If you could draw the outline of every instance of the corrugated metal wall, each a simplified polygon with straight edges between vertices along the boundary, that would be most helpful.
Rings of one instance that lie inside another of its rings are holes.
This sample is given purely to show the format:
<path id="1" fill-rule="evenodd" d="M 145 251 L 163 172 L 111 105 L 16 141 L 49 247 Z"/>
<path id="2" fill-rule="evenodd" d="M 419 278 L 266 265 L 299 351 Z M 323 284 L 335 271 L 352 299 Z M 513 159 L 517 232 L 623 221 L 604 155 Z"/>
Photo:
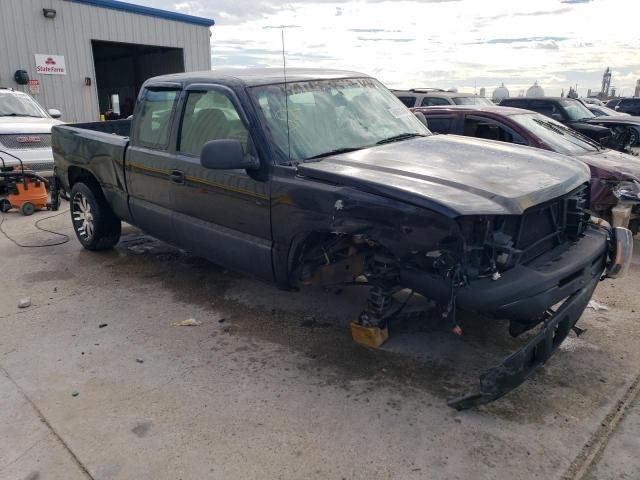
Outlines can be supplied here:
<path id="1" fill-rule="evenodd" d="M 19 69 L 27 70 L 31 79 L 39 79 L 41 93 L 35 97 L 45 108 L 57 108 L 63 112 L 63 119 L 68 122 L 97 120 L 99 116 L 95 76 L 91 46 L 91 39 L 100 40 L 183 48 L 185 71 L 209 70 L 211 66 L 209 29 L 203 26 L 80 4 L 63 0 L 0 0 L 0 86 L 17 88 L 26 91 L 26 87 L 18 87 L 13 78 L 14 72 Z M 34 54 L 64 55 L 68 75 L 36 75 Z M 53 8 L 58 13 L 54 19 L 46 19 L 43 14 L 43 8 Z M 85 77 L 91 77 L 92 86 L 85 86 Z"/>

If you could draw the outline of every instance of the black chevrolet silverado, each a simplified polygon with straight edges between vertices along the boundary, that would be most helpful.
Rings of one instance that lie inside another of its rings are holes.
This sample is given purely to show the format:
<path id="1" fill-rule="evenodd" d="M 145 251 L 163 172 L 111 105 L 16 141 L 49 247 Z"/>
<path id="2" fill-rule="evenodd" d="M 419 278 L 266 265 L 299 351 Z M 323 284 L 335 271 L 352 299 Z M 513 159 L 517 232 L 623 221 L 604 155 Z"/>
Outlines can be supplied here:
<path id="1" fill-rule="evenodd" d="M 223 70 L 156 77 L 142 85 L 132 120 L 59 126 L 52 129 L 57 185 L 70 195 L 71 217 L 79 242 L 90 251 L 110 248 L 119 241 L 121 219 L 153 235 L 227 267 L 273 282 L 282 288 L 367 281 L 370 287 L 367 302 L 356 323 L 364 328 L 383 329 L 400 310 L 393 296 L 401 289 L 410 289 L 436 302 L 443 320 L 457 333 L 456 309 L 481 312 L 510 320 L 510 331 L 514 336 L 537 327 L 528 344 L 483 375 L 477 390 L 449 401 L 454 408 L 465 408 L 490 401 L 516 387 L 551 356 L 581 316 L 600 278 L 619 274 L 628 266 L 630 251 L 628 231 L 595 224 L 588 213 L 589 171 L 582 163 L 550 152 L 468 138 L 435 136 L 397 98 L 373 78 L 354 72 L 297 69 L 288 71 L 285 79 L 280 70 Z"/>

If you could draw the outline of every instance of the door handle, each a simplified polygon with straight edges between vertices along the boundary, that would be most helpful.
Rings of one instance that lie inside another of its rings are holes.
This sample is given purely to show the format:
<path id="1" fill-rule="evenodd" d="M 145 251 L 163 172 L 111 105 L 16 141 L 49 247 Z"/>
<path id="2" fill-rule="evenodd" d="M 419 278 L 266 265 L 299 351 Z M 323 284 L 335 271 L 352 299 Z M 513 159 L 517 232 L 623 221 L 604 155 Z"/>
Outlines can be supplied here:
<path id="1" fill-rule="evenodd" d="M 172 170 L 170 174 L 170 179 L 172 183 L 180 184 L 184 184 L 185 182 L 185 176 L 184 172 L 176 170 Z"/>

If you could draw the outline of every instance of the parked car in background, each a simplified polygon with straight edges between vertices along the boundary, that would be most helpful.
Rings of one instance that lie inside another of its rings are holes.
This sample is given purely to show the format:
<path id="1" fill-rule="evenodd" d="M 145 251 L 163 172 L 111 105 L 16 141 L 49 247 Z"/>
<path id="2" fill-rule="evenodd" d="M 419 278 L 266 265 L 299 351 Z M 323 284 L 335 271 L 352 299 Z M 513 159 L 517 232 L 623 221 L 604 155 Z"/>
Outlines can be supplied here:
<path id="1" fill-rule="evenodd" d="M 623 229 L 608 230 L 591 222 L 587 210 L 590 174 L 585 164 L 552 152 L 432 134 L 398 99 L 376 80 L 360 73 L 315 69 L 290 69 L 284 79 L 281 69 L 215 70 L 163 76 L 145 81 L 126 136 L 104 132 L 110 122 L 53 127 L 56 179 L 71 196 L 71 222 L 81 245 L 90 250 L 108 249 L 118 242 L 122 220 L 134 224 L 150 234 L 231 268 L 288 288 L 304 285 L 328 285 L 366 277 L 370 294 L 353 328 L 382 330 L 399 310 L 392 295 L 406 286 L 436 302 L 447 325 L 456 332 L 455 308 L 483 312 L 509 320 L 513 336 L 540 327 L 523 348 L 486 374 L 473 393 L 456 398 L 449 404 L 460 409 L 492 401 L 519 385 L 552 355 L 581 315 L 604 271 L 613 276 L 630 263 L 630 231 Z"/>
<path id="2" fill-rule="evenodd" d="M 489 99 L 474 94 L 448 91 L 435 88 L 419 88 L 407 90 L 391 90 L 408 108 L 413 107 L 447 105 L 494 105 Z"/>
<path id="3" fill-rule="evenodd" d="M 630 114 L 618 112 L 605 106 L 589 104 L 584 105 L 596 116 L 630 116 Z"/>
<path id="4" fill-rule="evenodd" d="M 640 138 L 640 123 L 632 117 L 596 117 L 581 101 L 569 98 L 553 97 L 515 97 L 503 99 L 499 105 L 531 110 L 547 116 L 591 138 L 606 147 L 623 152 L 628 152 L 630 147 L 635 146 Z"/>
<path id="5" fill-rule="evenodd" d="M 620 220 L 614 223 L 630 228 L 636 234 L 640 229 L 640 159 L 634 156 L 601 147 L 598 143 L 554 120 L 538 113 L 515 108 L 495 106 L 491 107 L 449 107 L 418 108 L 413 110 L 425 114 L 431 132 L 461 135 L 529 146 L 552 151 L 573 157 L 582 161 L 590 167 L 592 177 L 591 188 L 591 209 L 594 215 L 612 221 L 614 211 Z"/>
<path id="6" fill-rule="evenodd" d="M 604 106 L 605 106 L 605 103 L 600 100 L 601 99 L 590 97 L 584 97 L 578 99 L 587 105 Z"/>
<path id="7" fill-rule="evenodd" d="M 640 97 L 625 97 L 621 98 L 616 98 L 608 101 L 606 104 L 607 107 L 613 109 L 618 112 L 623 113 L 627 113 L 636 116 L 640 116 Z"/>
<path id="8" fill-rule="evenodd" d="M 25 168 L 33 171 L 44 177 L 49 178 L 53 176 L 53 156 L 51 146 L 51 127 L 63 123 L 55 119 L 61 116 L 60 111 L 53 109 L 47 111 L 43 108 L 28 94 L 10 89 L 0 89 L 0 150 L 4 151 L 21 159 Z M 7 166 L 16 166 L 20 163 L 9 155 L 0 153 Z"/>

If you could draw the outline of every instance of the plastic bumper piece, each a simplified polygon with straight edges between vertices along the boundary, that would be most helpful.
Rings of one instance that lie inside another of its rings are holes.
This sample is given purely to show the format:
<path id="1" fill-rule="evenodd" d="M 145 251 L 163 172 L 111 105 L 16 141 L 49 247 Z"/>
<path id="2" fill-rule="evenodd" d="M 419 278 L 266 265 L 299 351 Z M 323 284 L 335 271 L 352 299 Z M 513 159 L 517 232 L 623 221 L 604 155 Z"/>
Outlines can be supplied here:
<path id="1" fill-rule="evenodd" d="M 519 386 L 550 358 L 567 336 L 584 311 L 600 279 L 595 277 L 589 284 L 569 297 L 555 312 L 552 316 L 545 321 L 541 329 L 525 346 L 502 361 L 502 363 L 486 371 L 481 375 L 479 389 L 449 400 L 448 405 L 458 410 L 471 408 L 494 401 Z"/>

